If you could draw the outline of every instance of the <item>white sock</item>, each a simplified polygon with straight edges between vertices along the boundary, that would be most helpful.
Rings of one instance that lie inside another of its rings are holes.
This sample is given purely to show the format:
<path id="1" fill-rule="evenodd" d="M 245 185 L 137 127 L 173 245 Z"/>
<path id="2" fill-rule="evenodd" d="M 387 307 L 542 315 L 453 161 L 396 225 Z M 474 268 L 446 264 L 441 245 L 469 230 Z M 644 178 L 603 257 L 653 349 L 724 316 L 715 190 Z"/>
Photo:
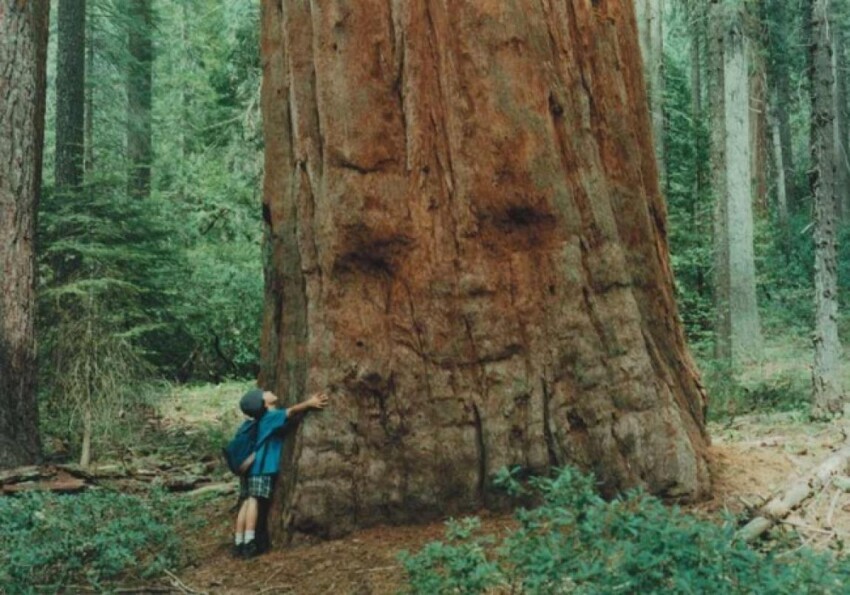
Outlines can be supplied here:
<path id="1" fill-rule="evenodd" d="M 245 543 L 245 537 L 244 533 L 236 533 L 235 536 L 235 543 L 237 546 L 242 544 Z"/>
<path id="2" fill-rule="evenodd" d="M 244 543 L 249 543 L 255 539 L 255 531 L 253 530 L 247 530 L 244 535 Z"/>

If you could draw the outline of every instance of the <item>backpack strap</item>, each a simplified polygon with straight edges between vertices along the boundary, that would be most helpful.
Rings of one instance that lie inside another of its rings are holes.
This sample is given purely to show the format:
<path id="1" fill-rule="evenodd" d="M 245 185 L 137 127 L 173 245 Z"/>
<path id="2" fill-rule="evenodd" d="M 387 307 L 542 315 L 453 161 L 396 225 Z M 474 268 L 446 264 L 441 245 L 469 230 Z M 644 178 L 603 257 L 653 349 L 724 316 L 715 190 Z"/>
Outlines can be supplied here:
<path id="1" fill-rule="evenodd" d="M 259 450 L 265 446 L 265 442 L 270 438 L 271 434 L 261 441 L 257 440 L 259 432 L 259 427 L 260 421 L 265 413 L 255 420 L 253 429 L 254 433 L 254 441 L 256 444 L 254 452 L 256 456 L 256 454 Z M 264 465 L 267 453 L 267 449 L 264 449 L 260 461 L 260 469 L 262 469 Z M 256 461 L 256 457 L 248 469 L 250 472 L 250 469 Z"/>

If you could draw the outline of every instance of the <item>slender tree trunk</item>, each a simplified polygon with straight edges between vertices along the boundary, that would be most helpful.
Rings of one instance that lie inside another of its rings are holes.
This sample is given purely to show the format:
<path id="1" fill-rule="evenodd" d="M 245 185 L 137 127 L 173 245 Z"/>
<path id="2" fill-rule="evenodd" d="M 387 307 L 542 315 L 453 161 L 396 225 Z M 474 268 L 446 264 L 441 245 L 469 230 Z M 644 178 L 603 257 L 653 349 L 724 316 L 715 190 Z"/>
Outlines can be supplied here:
<path id="1" fill-rule="evenodd" d="M 57 193 L 73 192 L 78 189 L 82 182 L 83 174 L 84 150 L 85 69 L 85 52 L 86 0 L 62 0 L 58 5 L 58 32 L 56 88 L 56 139 L 55 162 L 55 184 Z"/>
<path id="2" fill-rule="evenodd" d="M 29 2 L 6 2 L 0 10 L 0 272 L 0 404 L 0 469 L 38 462 L 41 448 L 39 436 L 36 384 L 36 355 L 34 335 L 35 303 L 35 236 L 37 207 L 40 190 L 44 125 L 46 61 L 49 1 L 34 0 Z"/>
<path id="3" fill-rule="evenodd" d="M 846 63 L 844 59 L 844 40 L 843 31 L 837 23 L 833 30 L 833 66 L 834 76 L 835 124 L 834 128 L 835 138 L 836 180 L 835 179 L 837 219 L 846 224 L 850 218 L 850 157 L 847 150 L 848 130 L 846 79 Z"/>
<path id="4" fill-rule="evenodd" d="M 702 199 L 706 186 L 704 157 L 706 148 L 702 132 L 703 114 L 703 81 L 702 48 L 705 44 L 706 34 L 706 5 L 704 0 L 689 0 L 689 21 L 691 33 L 690 44 L 691 104 L 691 113 L 693 124 L 694 160 L 692 165 L 694 169 L 694 181 L 692 191 L 692 205 L 691 209 L 693 233 L 699 234 L 703 232 Z M 700 270 L 697 283 L 697 290 L 700 295 L 704 295 L 710 292 L 706 287 L 703 274 Z"/>
<path id="5" fill-rule="evenodd" d="M 390 521 L 418 521 L 498 503 L 490 480 L 500 467 L 517 465 L 536 473 L 570 462 L 595 471 L 605 493 L 640 484 L 655 493 L 678 498 L 698 498 L 708 490 L 703 419 L 704 399 L 677 314 L 666 240 L 666 211 L 659 187 L 631 0 L 543 3 L 526 0 L 373 2 L 366 11 L 347 11 L 334 4 L 264 0 L 263 20 L 266 252 L 266 300 L 260 382 L 290 403 L 319 388 L 334 395 L 329 410 L 309 417 L 288 439 L 274 525 L 294 534 L 338 535 L 358 526 Z"/>
<path id="6" fill-rule="evenodd" d="M 784 155 L 781 137 L 781 128 L 778 115 L 779 108 L 775 104 L 770 107 L 770 116 L 771 142 L 773 154 L 774 170 L 776 177 L 776 217 L 779 224 L 782 251 L 785 257 L 786 263 L 790 261 L 791 247 L 790 223 L 789 219 L 787 188 L 785 177 Z"/>
<path id="7" fill-rule="evenodd" d="M 791 103 L 787 73 L 779 82 L 779 86 L 777 90 L 778 96 L 776 107 L 776 116 L 782 149 L 784 169 L 785 191 L 789 207 L 799 210 L 803 199 L 796 180 L 796 171 L 789 112 L 788 107 Z"/>
<path id="8" fill-rule="evenodd" d="M 129 25 L 128 40 L 130 59 L 127 77 L 128 110 L 127 117 L 127 155 L 129 166 L 128 189 L 129 195 L 138 198 L 146 198 L 150 196 L 152 152 L 151 121 L 152 79 L 152 21 L 151 0 L 129 0 Z"/>
<path id="9" fill-rule="evenodd" d="M 838 367 L 841 349 L 837 326 L 836 204 L 835 177 L 835 111 L 831 29 L 828 0 L 810 0 L 812 21 L 810 27 L 811 34 L 810 45 L 812 119 L 811 126 L 812 173 L 815 219 L 814 235 L 815 249 L 815 317 L 813 383 L 813 415 L 823 417 L 841 410 L 844 397 Z"/>
<path id="10" fill-rule="evenodd" d="M 94 171 L 94 150 L 93 135 L 94 127 L 93 120 L 94 114 L 93 110 L 94 104 L 94 85 L 92 79 L 94 67 L 94 46 L 93 23 L 93 19 L 87 19 L 86 48 L 86 70 L 87 74 L 85 82 L 85 118 L 84 141 L 84 169 L 87 175 Z"/>
<path id="11" fill-rule="evenodd" d="M 766 213 L 768 209 L 768 136 L 769 132 L 767 121 L 767 90 L 765 69 L 762 46 L 753 51 L 748 52 L 748 56 L 754 56 L 753 63 L 750 67 L 749 80 L 750 110 L 750 130 L 752 189 L 753 202 L 762 213 Z"/>
<path id="12" fill-rule="evenodd" d="M 715 193 L 715 260 L 716 356 L 722 360 L 734 362 L 746 358 L 757 357 L 761 348 L 761 335 L 756 296 L 753 239 L 753 221 L 750 164 L 750 150 L 748 49 L 739 9 L 720 3 L 711 5 L 710 65 L 711 79 L 710 103 L 712 127 L 712 187 Z"/>
<path id="13" fill-rule="evenodd" d="M 731 324 L 728 305 L 730 299 L 729 290 L 728 244 L 726 186 L 726 165 L 724 71 L 723 63 L 725 36 L 724 24 L 724 5 L 717 2 L 709 5 L 708 60 L 708 102 L 709 108 L 711 189 L 714 195 L 713 235 L 715 338 L 715 358 L 725 362 L 731 361 Z"/>
<path id="14" fill-rule="evenodd" d="M 800 210 L 801 193 L 796 187 L 796 176 L 789 113 L 793 107 L 790 89 L 787 40 L 785 32 L 792 27 L 789 23 L 791 19 L 786 0 L 767 0 L 758 3 L 760 21 L 763 26 L 770 20 L 776 25 L 771 27 L 766 41 L 768 60 L 766 65 L 768 92 L 772 102 L 772 113 L 778 127 L 782 156 L 784 187 L 784 192 L 789 209 Z"/>
<path id="15" fill-rule="evenodd" d="M 635 6 L 641 52 L 643 58 L 645 82 L 648 93 L 651 118 L 653 139 L 659 174 L 662 188 L 666 188 L 665 127 L 665 115 L 664 98 L 665 92 L 663 42 L 663 21 L 665 0 L 634 0 Z"/>

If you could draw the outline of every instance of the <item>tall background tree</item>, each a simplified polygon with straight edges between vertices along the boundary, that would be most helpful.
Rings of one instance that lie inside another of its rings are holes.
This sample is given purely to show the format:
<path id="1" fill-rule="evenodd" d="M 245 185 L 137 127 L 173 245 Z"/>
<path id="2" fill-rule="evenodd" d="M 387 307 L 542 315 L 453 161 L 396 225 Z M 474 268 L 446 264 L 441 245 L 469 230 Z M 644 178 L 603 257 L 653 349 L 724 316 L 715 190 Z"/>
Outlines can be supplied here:
<path id="1" fill-rule="evenodd" d="M 667 252 L 665 207 L 659 190 L 632 0 L 591 3 L 474 2 L 375 4 L 372 10 L 351 12 L 302 3 L 263 1 L 265 181 L 267 295 L 261 382 L 289 401 L 323 387 L 335 394 L 330 412 L 307 423 L 288 444 L 281 507 L 287 531 L 338 534 L 359 525 L 445 514 L 494 502 L 490 478 L 505 465 L 541 471 L 568 461 L 596 471 L 605 492 L 637 484 L 672 497 L 698 497 L 709 488 L 704 452 L 703 397 L 678 319 Z"/>
<path id="2" fill-rule="evenodd" d="M 36 387 L 35 310 L 35 247 L 36 215 L 41 182 L 46 80 L 46 55 L 49 1 L 34 0 L 29 2 L 5 2 L 0 11 L 0 272 L 0 416 L 0 468 L 37 462 L 41 449 Z"/>
<path id="3" fill-rule="evenodd" d="M 666 138 L 665 129 L 665 84 L 663 39 L 664 41 L 665 0 L 634 0 L 640 47 L 644 66 L 644 73 L 649 101 L 652 126 L 653 141 L 662 189 L 666 187 L 666 172 L 665 149 Z"/>
<path id="4" fill-rule="evenodd" d="M 714 239 L 716 331 L 715 340 L 715 353 L 720 360 L 739 360 L 744 357 L 757 357 L 761 347 L 761 334 L 756 295 L 756 283 L 753 241 L 754 235 L 752 204 L 750 105 L 749 51 L 744 24 L 744 6 L 737 2 L 716 2 L 711 5 L 709 57 L 710 71 L 711 149 L 712 187 L 715 194 Z"/>
<path id="5" fill-rule="evenodd" d="M 129 57 L 127 79 L 127 96 L 128 100 L 127 123 L 127 158 L 130 169 L 128 179 L 129 195 L 138 198 L 148 198 L 150 195 L 152 155 L 152 111 L 152 69 L 153 57 L 151 0 L 128 0 L 128 39 Z"/>
<path id="6" fill-rule="evenodd" d="M 810 85 L 812 117 L 811 124 L 812 188 L 814 197 L 815 289 L 815 317 L 813 387 L 813 411 L 816 416 L 821 417 L 840 412 L 843 406 L 844 393 L 839 374 L 838 364 L 841 353 L 841 344 L 838 332 L 838 296 L 836 250 L 837 231 L 836 150 L 836 114 L 834 66 L 832 57 L 833 47 L 832 14 L 829 0 L 810 0 L 811 28 L 810 52 L 811 78 Z"/>
<path id="7" fill-rule="evenodd" d="M 78 191 L 83 179 L 84 138 L 85 82 L 85 58 L 86 0 L 62 0 L 58 5 L 58 37 L 56 83 L 56 119 L 55 182 L 56 192 L 63 195 L 73 191 Z"/>

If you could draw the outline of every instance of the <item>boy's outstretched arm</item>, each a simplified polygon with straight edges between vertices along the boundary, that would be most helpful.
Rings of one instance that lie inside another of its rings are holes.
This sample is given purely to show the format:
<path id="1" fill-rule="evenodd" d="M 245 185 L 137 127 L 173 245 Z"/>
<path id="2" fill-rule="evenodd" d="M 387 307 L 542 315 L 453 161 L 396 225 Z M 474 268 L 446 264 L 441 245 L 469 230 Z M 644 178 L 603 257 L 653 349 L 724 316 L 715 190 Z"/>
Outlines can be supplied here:
<path id="1" fill-rule="evenodd" d="M 327 395 L 322 392 L 317 392 L 307 399 L 286 409 L 286 414 L 287 418 L 303 413 L 312 409 L 320 410 L 325 408 L 327 405 L 329 400 Z"/>

